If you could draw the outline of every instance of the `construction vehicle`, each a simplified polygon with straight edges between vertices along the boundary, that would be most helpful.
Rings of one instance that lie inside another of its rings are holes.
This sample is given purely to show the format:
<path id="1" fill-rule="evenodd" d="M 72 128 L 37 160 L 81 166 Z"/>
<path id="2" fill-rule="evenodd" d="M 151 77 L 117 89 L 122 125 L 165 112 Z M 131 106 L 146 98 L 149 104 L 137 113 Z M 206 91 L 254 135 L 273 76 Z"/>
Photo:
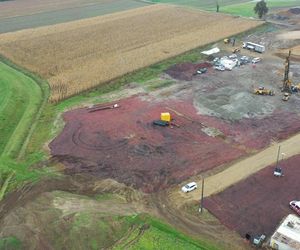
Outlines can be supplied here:
<path id="1" fill-rule="evenodd" d="M 254 237 L 253 242 L 252 242 L 254 246 L 259 247 L 261 247 L 266 238 L 266 237 L 263 233 L 262 235 Z"/>
<path id="2" fill-rule="evenodd" d="M 160 120 L 155 120 L 151 123 L 154 125 L 164 127 L 169 126 L 169 122 Z"/>
<path id="3" fill-rule="evenodd" d="M 229 44 L 231 40 L 230 38 L 227 38 L 223 40 L 224 42 L 224 44 Z"/>
<path id="4" fill-rule="evenodd" d="M 237 48 L 233 49 L 232 53 L 236 53 L 240 52 L 240 48 Z"/>
<path id="5" fill-rule="evenodd" d="M 291 85 L 291 90 L 293 93 L 296 92 L 300 92 L 300 83 L 296 85 Z"/>
<path id="6" fill-rule="evenodd" d="M 283 101 L 288 101 L 290 96 L 290 94 L 286 92 L 285 92 L 282 98 Z"/>
<path id="7" fill-rule="evenodd" d="M 284 97 L 286 93 L 292 93 L 291 84 L 291 80 L 289 78 L 290 61 L 291 50 L 289 50 L 289 53 L 287 57 L 286 56 L 285 67 L 283 83 L 283 86 L 281 90 L 283 92 L 285 92 Z M 288 101 L 288 98 L 287 99 Z"/>
<path id="8" fill-rule="evenodd" d="M 263 87 L 259 87 L 258 89 L 254 89 L 254 94 L 261 95 L 268 95 L 273 96 L 275 94 L 273 90 L 270 90 Z"/>
<path id="9" fill-rule="evenodd" d="M 277 166 L 274 170 L 273 175 L 276 177 L 282 177 L 283 175 L 282 168 L 281 168 Z"/>

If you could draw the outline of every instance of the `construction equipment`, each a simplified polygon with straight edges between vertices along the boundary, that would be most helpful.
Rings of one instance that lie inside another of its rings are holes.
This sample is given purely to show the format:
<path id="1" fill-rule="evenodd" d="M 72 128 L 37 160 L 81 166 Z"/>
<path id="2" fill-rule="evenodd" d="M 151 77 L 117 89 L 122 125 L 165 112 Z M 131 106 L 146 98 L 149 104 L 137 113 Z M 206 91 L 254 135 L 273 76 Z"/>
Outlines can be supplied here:
<path id="1" fill-rule="evenodd" d="M 291 95 L 287 92 L 285 92 L 282 98 L 283 101 L 288 101 L 290 96 Z"/>
<path id="2" fill-rule="evenodd" d="M 121 107 L 117 104 L 112 104 L 114 105 L 103 106 L 99 105 L 93 106 L 87 109 L 89 113 L 92 112 L 94 112 L 102 110 L 113 109 Z"/>
<path id="3" fill-rule="evenodd" d="M 164 127 L 169 126 L 169 122 L 160 120 L 154 120 L 153 123 L 153 125 L 161 126 Z"/>
<path id="4" fill-rule="evenodd" d="M 258 89 L 254 89 L 254 94 L 261 95 L 268 95 L 273 96 L 275 94 L 273 90 L 270 90 L 263 87 L 259 87 Z"/>
<path id="5" fill-rule="evenodd" d="M 161 120 L 163 121 L 170 122 L 171 120 L 171 116 L 169 112 L 164 112 L 166 113 L 161 113 Z"/>
<path id="6" fill-rule="evenodd" d="M 283 175 L 282 168 L 281 168 L 277 166 L 274 170 L 273 175 L 276 177 L 282 177 Z"/>
<path id="7" fill-rule="evenodd" d="M 232 53 L 236 53 L 240 52 L 240 48 L 237 48 L 233 49 Z"/>
<path id="8" fill-rule="evenodd" d="M 266 238 L 266 237 L 263 233 L 262 235 L 254 237 L 253 241 L 253 245 L 255 245 L 257 247 L 261 247 L 263 243 Z"/>
<path id="9" fill-rule="evenodd" d="M 223 40 L 224 42 L 224 44 L 229 44 L 231 40 L 230 38 L 227 38 Z"/>
<path id="10" fill-rule="evenodd" d="M 300 83 L 296 85 L 291 85 L 291 90 L 293 93 L 296 92 L 300 92 Z"/>
<path id="11" fill-rule="evenodd" d="M 287 57 L 286 56 L 285 67 L 283 83 L 283 86 L 281 91 L 284 92 L 288 93 L 292 93 L 291 86 L 291 79 L 290 81 L 289 76 L 290 62 L 291 50 L 289 50 L 289 53 Z"/>

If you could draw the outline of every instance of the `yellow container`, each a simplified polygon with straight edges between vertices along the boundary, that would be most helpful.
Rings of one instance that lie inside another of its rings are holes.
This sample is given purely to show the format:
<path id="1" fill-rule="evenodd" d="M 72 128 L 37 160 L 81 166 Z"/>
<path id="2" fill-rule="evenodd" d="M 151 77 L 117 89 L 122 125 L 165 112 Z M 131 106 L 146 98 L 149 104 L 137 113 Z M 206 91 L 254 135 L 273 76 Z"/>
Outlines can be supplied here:
<path id="1" fill-rule="evenodd" d="M 161 120 L 164 121 L 170 122 L 171 120 L 171 116 L 169 112 L 165 112 L 167 113 L 161 113 Z"/>

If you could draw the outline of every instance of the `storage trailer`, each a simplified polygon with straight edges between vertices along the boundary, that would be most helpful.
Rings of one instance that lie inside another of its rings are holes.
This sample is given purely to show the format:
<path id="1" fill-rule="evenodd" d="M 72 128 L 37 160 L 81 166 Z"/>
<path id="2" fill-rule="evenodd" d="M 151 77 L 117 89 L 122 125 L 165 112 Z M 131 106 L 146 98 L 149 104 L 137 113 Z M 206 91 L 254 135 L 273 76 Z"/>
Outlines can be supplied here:
<path id="1" fill-rule="evenodd" d="M 243 48 L 255 51 L 261 53 L 263 53 L 265 50 L 265 46 L 258 44 L 250 42 L 244 42 L 243 44 Z"/>

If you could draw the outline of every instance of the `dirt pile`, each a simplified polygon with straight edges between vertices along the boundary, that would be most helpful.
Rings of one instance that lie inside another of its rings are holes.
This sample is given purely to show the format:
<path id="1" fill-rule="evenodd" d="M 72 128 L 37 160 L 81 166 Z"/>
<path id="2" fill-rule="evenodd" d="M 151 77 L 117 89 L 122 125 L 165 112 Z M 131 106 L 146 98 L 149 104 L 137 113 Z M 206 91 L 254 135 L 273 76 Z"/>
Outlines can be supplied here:
<path id="1" fill-rule="evenodd" d="M 191 81 L 194 75 L 197 74 L 197 70 L 201 68 L 211 68 L 212 66 L 213 65 L 207 62 L 196 64 L 191 63 L 189 62 L 185 62 L 187 63 L 183 63 L 175 65 L 166 70 L 166 73 L 175 79 L 187 81 Z"/>
<path id="2" fill-rule="evenodd" d="M 54 191 L 40 194 L 37 198 L 27 202 L 27 204 L 12 211 L 1 221 L 0 230 L 0 238 L 5 237 L 13 236 L 22 242 L 22 249 L 102 249 L 110 247 L 126 233 L 128 229 L 128 223 L 120 216 L 127 216 L 139 213 L 139 211 L 133 204 L 125 203 L 122 197 L 107 194 L 103 196 L 99 195 L 97 199 L 93 199 L 87 196 L 78 195 L 59 191 Z"/>
<path id="3" fill-rule="evenodd" d="M 289 11 L 291 14 L 298 15 L 300 14 L 300 8 L 292 8 L 290 9 L 289 10 Z"/>

